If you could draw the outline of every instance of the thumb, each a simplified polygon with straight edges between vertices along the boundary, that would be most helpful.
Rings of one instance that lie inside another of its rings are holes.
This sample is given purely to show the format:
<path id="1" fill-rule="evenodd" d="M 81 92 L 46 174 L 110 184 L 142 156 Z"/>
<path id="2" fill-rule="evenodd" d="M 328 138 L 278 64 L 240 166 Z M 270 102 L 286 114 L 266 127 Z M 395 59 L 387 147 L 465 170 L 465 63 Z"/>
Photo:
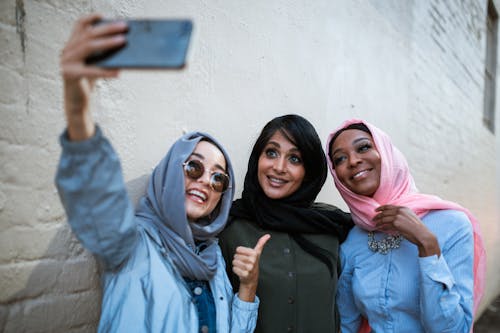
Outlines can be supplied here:
<path id="1" fill-rule="evenodd" d="M 256 250 L 259 255 L 260 255 L 264 247 L 267 242 L 271 237 L 271 235 L 270 234 L 266 234 L 261 237 L 260 238 L 254 248 L 255 252 Z"/>

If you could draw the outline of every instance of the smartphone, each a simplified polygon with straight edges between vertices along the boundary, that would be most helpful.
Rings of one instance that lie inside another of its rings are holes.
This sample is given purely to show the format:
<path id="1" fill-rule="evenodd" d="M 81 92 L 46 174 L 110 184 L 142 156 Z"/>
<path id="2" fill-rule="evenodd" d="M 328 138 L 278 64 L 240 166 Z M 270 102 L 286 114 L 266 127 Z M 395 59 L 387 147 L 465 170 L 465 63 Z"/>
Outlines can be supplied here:
<path id="1" fill-rule="evenodd" d="M 122 47 L 103 52 L 95 53 L 90 56 L 86 59 L 86 64 L 93 64 L 100 67 L 107 68 L 138 69 L 181 69 L 185 66 L 187 53 L 193 26 L 192 21 L 187 19 L 133 19 L 131 20 L 126 20 L 128 28 L 126 35 L 126 44 Z M 110 22 L 110 20 L 101 20 L 95 24 L 99 24 Z"/>

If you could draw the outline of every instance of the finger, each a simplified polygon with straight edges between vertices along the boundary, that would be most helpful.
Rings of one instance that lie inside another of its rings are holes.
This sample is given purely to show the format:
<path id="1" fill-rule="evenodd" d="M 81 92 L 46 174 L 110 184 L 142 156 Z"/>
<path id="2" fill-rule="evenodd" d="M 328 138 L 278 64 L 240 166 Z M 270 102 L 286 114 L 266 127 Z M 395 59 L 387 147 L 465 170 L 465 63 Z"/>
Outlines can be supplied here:
<path id="1" fill-rule="evenodd" d="M 84 18 L 77 24 L 78 28 L 73 33 L 62 52 L 63 59 L 81 59 L 83 52 L 85 57 L 91 52 L 102 51 L 123 45 L 126 41 L 125 34 L 128 28 L 126 22 L 122 21 L 106 22 L 105 24 L 93 25 L 91 19 L 99 16 L 93 16 Z"/>
<path id="2" fill-rule="evenodd" d="M 387 204 L 389 205 L 382 205 L 376 208 L 375 211 L 380 211 L 378 212 L 392 210 L 396 209 L 396 210 L 400 207 L 398 206 L 393 205 Z"/>
<path id="3" fill-rule="evenodd" d="M 101 37 L 109 35 L 120 34 L 126 33 L 128 29 L 127 23 L 124 21 L 111 21 L 113 22 L 108 22 L 101 24 L 90 26 L 89 32 L 92 37 Z"/>
<path id="4" fill-rule="evenodd" d="M 233 267 L 233 272 L 240 278 L 247 278 L 249 276 L 249 272 L 245 270 L 243 270 L 238 267 Z"/>
<path id="5" fill-rule="evenodd" d="M 399 207 L 391 207 L 380 211 L 374 218 L 377 217 L 377 218 L 386 217 L 395 217 L 399 214 L 400 210 Z"/>
<path id="6" fill-rule="evenodd" d="M 266 234 L 261 237 L 260 238 L 257 243 L 254 249 L 259 255 L 261 254 L 264 247 L 267 242 L 271 237 L 271 235 L 270 234 Z"/>
<path id="7" fill-rule="evenodd" d="M 385 212 L 382 212 L 374 216 L 374 218 L 372 219 L 376 224 L 381 223 L 383 223 L 385 216 L 386 218 Z"/>
<path id="8" fill-rule="evenodd" d="M 236 254 L 238 254 L 246 256 L 256 255 L 256 251 L 254 249 L 246 247 L 240 246 L 238 246 L 235 251 Z"/>
<path id="9" fill-rule="evenodd" d="M 85 26 L 93 23 L 97 21 L 102 19 L 102 15 L 99 13 L 91 13 L 91 14 L 84 16 L 77 21 L 78 23 L 78 25 Z"/>
<path id="10" fill-rule="evenodd" d="M 83 31 L 89 26 L 98 21 L 102 19 L 102 15 L 98 13 L 92 13 L 77 20 L 73 30 L 73 35 L 79 33 Z"/>
<path id="11" fill-rule="evenodd" d="M 386 231 L 392 228 L 392 225 L 387 223 L 380 223 L 382 224 L 377 224 L 375 228 L 377 229 L 375 230 L 382 231 Z"/>
<path id="12" fill-rule="evenodd" d="M 88 67 L 89 73 L 88 78 L 114 78 L 118 76 L 121 70 L 117 69 L 107 69 L 99 68 L 95 66 L 90 66 L 92 67 Z"/>
<path id="13" fill-rule="evenodd" d="M 245 263 L 241 261 L 237 260 L 234 259 L 232 263 L 233 268 L 237 268 L 241 270 L 247 271 L 251 271 L 254 266 L 255 265 Z"/>
<path id="14" fill-rule="evenodd" d="M 390 223 L 378 222 L 375 226 L 376 230 L 387 230 L 387 229 L 390 225 Z"/>
<path id="15" fill-rule="evenodd" d="M 81 44 L 73 49 L 72 51 L 68 50 L 67 55 L 66 55 L 69 59 L 82 60 L 86 58 L 93 53 L 105 51 L 120 47 L 126 44 L 126 37 L 122 34 L 105 37 L 91 39 L 86 42 Z"/>
<path id="16" fill-rule="evenodd" d="M 385 216 L 381 214 L 377 215 L 373 220 L 375 222 L 375 226 L 377 229 L 381 229 L 385 230 L 387 227 L 386 225 L 392 226 L 395 220 L 395 216 Z"/>
<path id="17" fill-rule="evenodd" d="M 62 74 L 65 79 L 78 79 L 82 77 L 86 77 L 90 79 L 101 78 L 113 78 L 118 76 L 120 70 L 114 69 L 105 69 L 94 66 L 85 66 L 81 64 L 73 64 L 69 65 L 62 66 L 61 71 Z"/>
<path id="18" fill-rule="evenodd" d="M 87 38 L 89 29 L 92 28 L 93 23 L 101 19 L 101 15 L 96 13 L 86 16 L 81 18 L 77 20 L 74 26 L 71 34 L 66 44 L 68 46 L 73 45 L 77 45 L 81 43 L 81 40 Z"/>
<path id="19" fill-rule="evenodd" d="M 104 72 L 101 68 L 100 72 L 97 67 L 87 66 L 84 60 L 93 52 L 98 49 L 118 47 L 124 43 L 124 39 L 114 37 L 103 42 L 92 45 L 96 41 L 87 41 L 75 46 L 68 45 L 61 55 L 60 66 L 64 77 L 73 77 L 76 73 L 80 76 L 85 74 L 79 73 L 83 70 L 87 70 L 91 72 L 95 72 L 94 77 L 112 77 L 117 75 L 110 72 Z"/>
<path id="20" fill-rule="evenodd" d="M 245 255 L 235 254 L 233 258 L 233 260 L 236 260 L 246 264 L 253 265 L 254 265 L 257 260 L 257 255 L 255 251 L 252 251 L 254 252 L 250 255 Z"/>
<path id="21" fill-rule="evenodd" d="M 373 218 L 373 221 L 378 222 L 385 220 L 383 219 L 387 220 L 392 217 L 390 216 L 392 215 L 388 215 L 386 212 L 382 212 L 378 214 Z"/>

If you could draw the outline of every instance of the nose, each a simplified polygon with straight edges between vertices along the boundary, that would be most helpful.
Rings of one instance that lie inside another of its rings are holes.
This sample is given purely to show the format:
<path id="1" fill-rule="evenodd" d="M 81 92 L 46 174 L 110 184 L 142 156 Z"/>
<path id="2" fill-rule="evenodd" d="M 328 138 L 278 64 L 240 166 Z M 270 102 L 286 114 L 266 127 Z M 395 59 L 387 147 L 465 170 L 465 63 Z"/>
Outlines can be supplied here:
<path id="1" fill-rule="evenodd" d="M 209 186 L 210 183 L 211 173 L 209 170 L 204 170 L 204 171 L 203 175 L 199 178 L 198 177 L 197 182 L 201 183 L 207 186 Z"/>
<path id="2" fill-rule="evenodd" d="M 348 155 L 348 161 L 349 165 L 354 167 L 355 166 L 360 163 L 361 163 L 361 159 L 357 153 L 352 153 Z"/>
<path id="3" fill-rule="evenodd" d="M 286 170 L 286 160 L 284 157 L 280 157 L 274 160 L 273 168 L 276 172 L 281 173 L 285 172 Z"/>

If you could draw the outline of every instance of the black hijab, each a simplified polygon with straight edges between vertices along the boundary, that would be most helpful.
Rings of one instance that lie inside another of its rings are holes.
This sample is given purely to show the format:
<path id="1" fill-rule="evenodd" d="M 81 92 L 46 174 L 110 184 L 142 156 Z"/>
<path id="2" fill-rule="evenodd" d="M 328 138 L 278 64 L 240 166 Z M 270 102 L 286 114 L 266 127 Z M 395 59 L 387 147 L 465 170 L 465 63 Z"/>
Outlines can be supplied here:
<path id="1" fill-rule="evenodd" d="M 242 198 L 234 201 L 229 215 L 233 217 L 255 221 L 261 228 L 288 233 L 293 237 L 300 247 L 326 264 L 332 275 L 333 269 L 332 262 L 336 262 L 331 253 L 305 239 L 301 234 L 335 234 L 342 243 L 353 225 L 350 215 L 335 206 L 314 202 L 327 177 L 327 167 L 325 155 L 319 138 L 313 126 L 303 117 L 296 115 L 286 115 L 272 119 L 263 129 L 253 148 L 249 161 L 244 183 Z M 265 195 L 258 181 L 258 160 L 267 143 L 276 131 L 280 131 L 284 136 L 300 150 L 305 170 L 304 180 L 298 190 L 291 195 L 281 199 L 271 199 Z"/>

